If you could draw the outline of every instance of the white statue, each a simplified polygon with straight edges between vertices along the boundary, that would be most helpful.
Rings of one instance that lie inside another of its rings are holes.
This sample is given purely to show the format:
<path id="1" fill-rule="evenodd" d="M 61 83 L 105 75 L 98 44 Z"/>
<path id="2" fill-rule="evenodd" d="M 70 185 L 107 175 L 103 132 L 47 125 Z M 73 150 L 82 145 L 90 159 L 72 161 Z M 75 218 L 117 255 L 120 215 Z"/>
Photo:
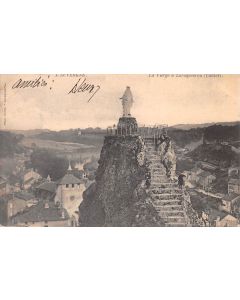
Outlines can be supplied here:
<path id="1" fill-rule="evenodd" d="M 131 116 L 130 110 L 133 104 L 133 97 L 131 92 L 130 87 L 127 86 L 125 91 L 123 95 L 120 99 L 121 101 L 122 99 L 123 113 L 123 117 L 127 117 Z"/>

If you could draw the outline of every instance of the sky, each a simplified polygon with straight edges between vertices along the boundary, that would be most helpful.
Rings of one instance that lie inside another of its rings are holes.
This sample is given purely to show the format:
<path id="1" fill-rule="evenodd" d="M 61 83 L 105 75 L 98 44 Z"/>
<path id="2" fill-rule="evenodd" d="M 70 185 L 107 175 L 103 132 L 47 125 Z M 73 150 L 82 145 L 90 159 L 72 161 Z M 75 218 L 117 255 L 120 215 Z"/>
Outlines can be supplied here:
<path id="1" fill-rule="evenodd" d="M 74 128 L 99 127 L 104 128 L 117 124 L 119 118 L 122 114 L 122 105 L 120 99 L 125 90 L 126 86 L 130 86 L 134 101 L 131 113 L 141 125 L 168 124 L 169 126 L 177 124 L 193 124 L 213 122 L 224 122 L 240 120 L 240 75 L 221 75 L 211 76 L 203 75 L 199 76 L 189 75 L 159 75 L 149 76 L 149 74 L 143 75 L 76 75 L 72 74 L 58 75 L 30 74 L 28 75 L 0 75 L 0 96 L 1 128 L 10 129 L 41 129 L 60 130 Z M 28 84 L 23 81 L 33 81 L 32 86 L 22 87 Z M 3 109 L 5 105 L 6 113 L 4 118 Z M 82 91 L 83 87 L 90 89 Z M 6 123 L 5 127 L 3 121 L 5 117 Z M 75 91 L 80 88 L 79 92 Z"/>

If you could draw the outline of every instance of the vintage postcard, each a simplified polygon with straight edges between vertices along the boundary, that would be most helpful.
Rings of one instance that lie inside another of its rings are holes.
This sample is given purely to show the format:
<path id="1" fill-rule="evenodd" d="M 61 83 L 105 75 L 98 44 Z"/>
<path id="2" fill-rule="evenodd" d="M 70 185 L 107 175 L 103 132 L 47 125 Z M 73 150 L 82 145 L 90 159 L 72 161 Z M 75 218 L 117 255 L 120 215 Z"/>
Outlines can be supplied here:
<path id="1" fill-rule="evenodd" d="M 240 226 L 240 75 L 202 74 L 151 74 L 129 75 L 45 74 L 0 75 L 0 226 L 42 227 L 113 226 L 207 227 Z"/>

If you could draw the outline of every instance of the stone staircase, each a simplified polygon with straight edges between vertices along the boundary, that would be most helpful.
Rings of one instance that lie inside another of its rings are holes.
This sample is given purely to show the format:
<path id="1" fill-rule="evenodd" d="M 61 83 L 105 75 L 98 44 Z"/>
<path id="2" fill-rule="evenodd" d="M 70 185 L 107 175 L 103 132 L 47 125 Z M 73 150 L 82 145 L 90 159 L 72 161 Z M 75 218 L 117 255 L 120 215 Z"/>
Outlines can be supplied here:
<path id="1" fill-rule="evenodd" d="M 152 139 L 145 139 L 146 156 L 150 163 L 149 167 L 151 172 L 151 183 L 149 189 L 149 195 L 152 199 L 152 203 L 159 215 L 163 220 L 165 222 L 165 226 L 173 227 L 188 226 L 188 220 L 184 206 L 184 197 L 182 191 L 178 187 L 177 182 L 172 180 L 166 176 L 166 170 L 162 163 L 161 163 L 159 155 L 156 150 L 154 143 Z"/>

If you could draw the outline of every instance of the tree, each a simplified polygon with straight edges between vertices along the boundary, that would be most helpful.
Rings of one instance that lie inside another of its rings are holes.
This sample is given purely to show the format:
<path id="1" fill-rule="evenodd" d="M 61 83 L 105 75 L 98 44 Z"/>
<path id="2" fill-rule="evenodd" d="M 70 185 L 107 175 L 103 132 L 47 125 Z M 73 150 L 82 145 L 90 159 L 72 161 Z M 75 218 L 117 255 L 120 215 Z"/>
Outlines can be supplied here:
<path id="1" fill-rule="evenodd" d="M 57 157 L 53 151 L 42 149 L 36 149 L 31 155 L 31 159 L 32 167 L 37 169 L 41 176 L 45 177 L 46 178 L 49 174 L 52 179 L 52 180 L 56 180 L 62 177 L 66 174 L 68 167 L 68 163 L 67 159 L 59 157 Z"/>

